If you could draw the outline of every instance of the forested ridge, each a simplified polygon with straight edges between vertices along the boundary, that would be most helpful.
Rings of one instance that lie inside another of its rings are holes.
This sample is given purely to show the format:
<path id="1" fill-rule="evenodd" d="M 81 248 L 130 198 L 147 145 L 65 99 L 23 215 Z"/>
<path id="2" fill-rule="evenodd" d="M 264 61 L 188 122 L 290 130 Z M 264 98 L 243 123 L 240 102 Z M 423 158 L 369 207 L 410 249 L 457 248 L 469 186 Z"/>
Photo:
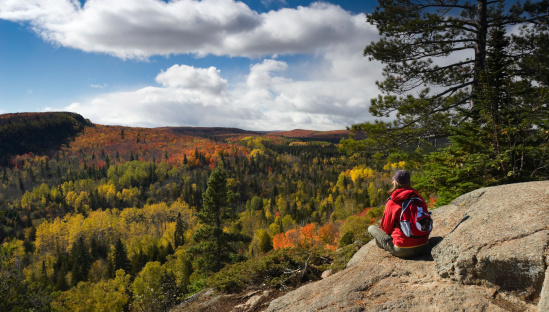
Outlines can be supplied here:
<path id="1" fill-rule="evenodd" d="M 65 112 L 50 112 L 46 113 L 20 113 L 0 115 L 0 165 L 7 166 L 11 155 L 25 154 L 30 152 L 39 153 L 51 153 L 56 150 L 63 144 L 67 142 L 91 123 L 78 114 Z"/>

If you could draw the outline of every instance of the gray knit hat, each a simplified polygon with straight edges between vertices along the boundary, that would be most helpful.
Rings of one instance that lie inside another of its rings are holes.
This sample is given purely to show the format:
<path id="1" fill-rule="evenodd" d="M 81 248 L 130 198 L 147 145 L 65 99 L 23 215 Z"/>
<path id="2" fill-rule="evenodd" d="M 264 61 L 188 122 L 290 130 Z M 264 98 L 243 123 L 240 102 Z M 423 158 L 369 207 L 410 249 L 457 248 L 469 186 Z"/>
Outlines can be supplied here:
<path id="1" fill-rule="evenodd" d="M 400 184 L 407 184 L 411 182 L 411 179 L 410 174 L 408 171 L 404 170 L 399 170 L 397 171 L 396 171 L 393 177 L 393 180 Z"/>

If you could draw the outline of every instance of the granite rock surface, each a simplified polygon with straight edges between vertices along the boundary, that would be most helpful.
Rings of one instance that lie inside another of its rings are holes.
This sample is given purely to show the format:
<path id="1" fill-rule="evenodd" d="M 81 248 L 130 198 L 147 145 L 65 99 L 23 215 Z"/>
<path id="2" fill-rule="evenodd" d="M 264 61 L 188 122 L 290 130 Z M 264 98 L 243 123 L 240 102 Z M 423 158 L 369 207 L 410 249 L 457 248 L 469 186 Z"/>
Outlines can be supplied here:
<path id="1" fill-rule="evenodd" d="M 549 197 L 549 180 L 484 188 L 461 196 L 448 205 L 437 209 L 433 212 L 434 226 L 430 241 L 433 250 L 430 255 L 404 260 L 395 257 L 377 247 L 373 241 L 362 247 L 349 262 L 346 269 L 321 280 L 304 286 L 272 301 L 266 311 L 270 312 L 281 311 L 287 312 L 338 311 L 358 312 L 363 311 L 549 311 Z"/>

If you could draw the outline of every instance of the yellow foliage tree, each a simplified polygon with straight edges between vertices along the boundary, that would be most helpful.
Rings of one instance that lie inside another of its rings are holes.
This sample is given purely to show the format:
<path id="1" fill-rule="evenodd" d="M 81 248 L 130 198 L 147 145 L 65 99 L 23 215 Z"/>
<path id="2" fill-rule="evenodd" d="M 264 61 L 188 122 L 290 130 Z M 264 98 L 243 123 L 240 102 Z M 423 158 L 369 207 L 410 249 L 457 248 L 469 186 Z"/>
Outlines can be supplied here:
<path id="1" fill-rule="evenodd" d="M 57 311 L 72 311 L 76 312 L 85 311 L 124 311 L 124 308 L 129 301 L 128 288 L 130 285 L 130 275 L 125 274 L 123 270 L 118 270 L 114 279 L 107 280 L 96 283 L 85 282 L 81 282 L 76 286 L 65 292 L 51 304 L 53 309 Z"/>
<path id="2" fill-rule="evenodd" d="M 148 262 L 143 269 L 135 279 L 131 286 L 134 296 L 133 306 L 138 307 L 143 311 L 159 311 L 161 308 L 161 301 L 160 297 L 161 289 L 161 277 L 164 269 L 160 263 L 156 261 L 154 262 Z"/>

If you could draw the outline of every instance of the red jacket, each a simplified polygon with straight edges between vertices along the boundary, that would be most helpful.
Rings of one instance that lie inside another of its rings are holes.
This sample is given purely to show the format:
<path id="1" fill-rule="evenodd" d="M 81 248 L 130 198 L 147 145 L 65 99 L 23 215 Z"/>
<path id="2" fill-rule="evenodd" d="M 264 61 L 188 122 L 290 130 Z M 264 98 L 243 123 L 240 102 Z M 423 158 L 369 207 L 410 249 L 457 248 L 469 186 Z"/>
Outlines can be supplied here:
<path id="1" fill-rule="evenodd" d="M 412 194 L 418 197 L 423 201 L 422 208 L 427 211 L 427 206 L 423 198 L 418 194 L 416 190 L 409 188 L 402 188 L 394 191 L 391 195 L 386 204 L 385 209 L 380 226 L 384 232 L 392 236 L 394 245 L 402 248 L 419 246 L 428 243 L 428 237 L 416 238 L 411 238 L 404 235 L 399 226 L 399 220 L 402 208 L 401 203 Z"/>

